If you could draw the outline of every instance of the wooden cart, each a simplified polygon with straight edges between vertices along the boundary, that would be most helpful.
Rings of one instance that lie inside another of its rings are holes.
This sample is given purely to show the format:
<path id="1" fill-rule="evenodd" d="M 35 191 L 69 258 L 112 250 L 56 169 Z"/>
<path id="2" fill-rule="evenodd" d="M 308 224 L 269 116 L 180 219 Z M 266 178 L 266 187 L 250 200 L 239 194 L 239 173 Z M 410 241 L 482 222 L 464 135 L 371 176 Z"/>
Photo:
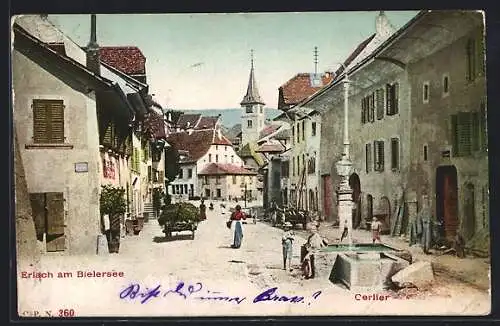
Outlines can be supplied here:
<path id="1" fill-rule="evenodd" d="M 191 233 L 191 239 L 194 240 L 195 236 L 195 232 L 197 229 L 197 223 L 193 221 L 185 222 L 187 221 L 180 221 L 171 223 L 167 222 L 164 226 L 163 232 L 167 238 L 172 238 L 172 234 L 173 232 L 177 232 L 190 231 Z"/>

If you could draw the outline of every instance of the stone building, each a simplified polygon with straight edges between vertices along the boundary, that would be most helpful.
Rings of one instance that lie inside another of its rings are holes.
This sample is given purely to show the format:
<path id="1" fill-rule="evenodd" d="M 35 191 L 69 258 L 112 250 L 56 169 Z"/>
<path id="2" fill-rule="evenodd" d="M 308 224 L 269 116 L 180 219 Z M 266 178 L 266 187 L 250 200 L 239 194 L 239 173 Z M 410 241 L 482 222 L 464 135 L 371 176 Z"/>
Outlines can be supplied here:
<path id="1" fill-rule="evenodd" d="M 374 215 L 382 216 L 387 231 L 394 235 L 407 233 L 410 225 L 422 206 L 423 201 L 428 198 L 434 220 L 443 226 L 437 229 L 443 238 L 453 239 L 457 233 L 462 234 L 471 247 L 488 251 L 488 170 L 486 124 L 486 94 L 484 64 L 484 27 L 482 13 L 467 11 L 422 11 L 399 30 L 384 37 L 368 51 L 363 50 L 358 57 L 365 53 L 364 57 L 346 63 L 349 89 L 348 105 L 349 110 L 350 155 L 354 170 L 350 178 L 356 204 L 353 214 L 354 226 L 361 226 Z M 332 83 L 315 94 L 311 100 L 320 102 L 327 109 L 322 111 L 323 123 L 333 127 L 323 130 L 321 144 L 322 154 L 331 159 L 321 161 L 322 173 L 329 173 L 333 188 L 339 183 L 334 164 L 340 159 L 342 148 L 345 72 L 341 72 Z M 395 214 L 398 207 L 403 207 L 402 214 Z M 370 48 L 370 40 L 365 47 Z"/>
<path id="2" fill-rule="evenodd" d="M 256 193 L 257 173 L 234 164 L 226 163 L 211 163 L 207 165 L 198 173 L 199 177 L 198 181 L 200 191 L 205 199 L 224 200 L 235 200 L 248 202 L 256 199 Z"/>

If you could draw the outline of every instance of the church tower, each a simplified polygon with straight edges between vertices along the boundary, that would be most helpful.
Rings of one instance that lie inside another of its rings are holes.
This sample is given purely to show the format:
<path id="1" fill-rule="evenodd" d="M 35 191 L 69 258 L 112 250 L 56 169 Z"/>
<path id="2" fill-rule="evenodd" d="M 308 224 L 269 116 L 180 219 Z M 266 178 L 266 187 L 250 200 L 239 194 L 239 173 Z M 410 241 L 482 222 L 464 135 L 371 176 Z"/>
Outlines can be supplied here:
<path id="1" fill-rule="evenodd" d="M 259 136 L 260 131 L 264 128 L 265 116 L 265 110 L 264 106 L 265 104 L 262 100 L 259 94 L 254 74 L 254 67 L 253 50 L 251 50 L 251 67 L 248 85 L 246 94 L 240 104 L 242 108 L 242 128 L 242 140 L 241 145 L 244 146 L 248 143 L 257 141 Z"/>

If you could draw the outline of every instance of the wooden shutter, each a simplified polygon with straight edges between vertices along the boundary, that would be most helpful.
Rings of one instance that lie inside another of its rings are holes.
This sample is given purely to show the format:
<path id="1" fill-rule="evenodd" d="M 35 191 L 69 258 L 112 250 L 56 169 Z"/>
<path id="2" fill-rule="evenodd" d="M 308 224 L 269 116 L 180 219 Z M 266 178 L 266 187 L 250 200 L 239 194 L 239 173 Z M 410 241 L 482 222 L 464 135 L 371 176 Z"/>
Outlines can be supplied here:
<path id="1" fill-rule="evenodd" d="M 374 171 L 379 171 L 379 166 L 380 168 L 379 162 L 379 158 L 378 149 L 379 151 L 378 145 L 378 141 L 374 141 L 373 144 L 373 150 L 374 156 L 373 154 L 374 160 L 373 159 L 374 165 Z"/>
<path id="2" fill-rule="evenodd" d="M 363 125 L 366 121 L 365 110 L 365 98 L 362 98 L 361 101 L 361 122 Z"/>
<path id="3" fill-rule="evenodd" d="M 152 178 L 153 170 L 152 172 L 152 167 L 150 166 L 148 166 L 147 175 L 148 181 L 152 181 L 153 180 Z"/>
<path id="4" fill-rule="evenodd" d="M 386 95 L 386 114 L 388 115 L 392 115 L 393 104 L 392 93 L 392 87 L 390 84 L 386 84 L 386 89 L 385 87 Z"/>
<path id="5" fill-rule="evenodd" d="M 369 101 L 369 120 L 370 122 L 374 122 L 375 116 L 375 93 L 373 93 L 368 97 Z"/>
<path id="6" fill-rule="evenodd" d="M 383 118 L 384 114 L 384 89 L 382 88 L 376 90 L 376 109 L 377 119 L 379 120 Z"/>
<path id="7" fill-rule="evenodd" d="M 45 233 L 46 227 L 46 223 L 45 216 L 46 218 L 45 197 L 45 193 L 30 193 L 30 200 L 35 227 L 37 238 L 39 239 L 43 238 L 43 234 Z"/>
<path id="8" fill-rule="evenodd" d="M 379 141 L 378 144 L 379 148 L 378 152 L 379 152 L 380 159 L 379 157 L 380 171 L 384 171 L 385 158 L 384 153 L 385 155 L 384 146 L 384 141 Z"/>
<path id="9" fill-rule="evenodd" d="M 455 115 L 451 115 L 451 125 L 450 132 L 452 147 L 452 152 L 453 156 L 459 156 L 458 143 L 458 121 L 456 113 Z"/>
<path id="10" fill-rule="evenodd" d="M 372 162 L 371 161 L 371 153 L 372 155 L 371 148 L 371 144 L 366 144 L 365 147 L 365 159 L 366 173 L 369 173 L 370 171 Z"/>
<path id="11" fill-rule="evenodd" d="M 471 150 L 474 151 L 479 151 L 480 149 L 480 141 L 481 136 L 480 127 L 480 116 L 479 112 L 470 112 L 471 128 Z"/>
<path id="12" fill-rule="evenodd" d="M 51 192 L 46 194 L 47 218 L 47 234 L 64 234 L 64 202 L 63 193 Z"/>
<path id="13" fill-rule="evenodd" d="M 105 129 L 103 141 L 103 144 L 108 146 L 112 146 L 113 137 L 112 132 L 112 122 L 110 122 L 106 125 Z"/>
<path id="14" fill-rule="evenodd" d="M 391 141 L 391 167 L 394 171 L 395 170 L 399 169 L 399 157 L 400 153 L 399 152 L 399 139 L 397 138 L 392 138 Z"/>
<path id="15" fill-rule="evenodd" d="M 64 143 L 64 106 L 62 100 L 52 100 L 48 101 L 49 105 L 50 119 L 50 143 Z"/>
<path id="16" fill-rule="evenodd" d="M 49 143 L 48 118 L 47 108 L 44 102 L 37 100 L 33 100 L 33 139 L 35 143 Z"/>
<path id="17" fill-rule="evenodd" d="M 458 140 L 457 138 L 458 144 L 458 154 L 462 156 L 462 155 L 466 156 L 471 154 L 472 148 L 472 115 L 468 112 L 459 112 L 457 116 L 457 126 L 458 134 L 457 132 Z"/>
<path id="18" fill-rule="evenodd" d="M 399 110 L 399 83 L 396 82 L 393 86 L 393 108 L 392 113 L 394 114 L 398 114 Z"/>

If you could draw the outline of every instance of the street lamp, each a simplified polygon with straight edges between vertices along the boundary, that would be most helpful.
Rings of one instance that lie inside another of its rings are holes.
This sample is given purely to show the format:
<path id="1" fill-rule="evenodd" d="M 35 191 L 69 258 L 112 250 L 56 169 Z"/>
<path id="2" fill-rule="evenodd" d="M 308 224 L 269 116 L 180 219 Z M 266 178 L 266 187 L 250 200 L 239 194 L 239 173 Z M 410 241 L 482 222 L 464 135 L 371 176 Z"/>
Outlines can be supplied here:
<path id="1" fill-rule="evenodd" d="M 349 158 L 349 152 L 350 146 L 348 128 L 348 107 L 349 85 L 350 81 L 347 73 L 347 69 L 344 64 L 340 64 L 344 67 L 344 78 L 343 82 L 344 90 L 344 127 L 343 140 L 344 150 L 340 161 L 335 164 L 337 173 L 342 179 L 338 188 L 338 214 L 340 221 L 339 225 L 344 227 L 340 229 L 348 228 L 348 243 L 352 246 L 352 210 L 353 206 L 352 197 L 353 192 L 349 184 L 349 179 L 352 169 L 352 163 Z"/>

